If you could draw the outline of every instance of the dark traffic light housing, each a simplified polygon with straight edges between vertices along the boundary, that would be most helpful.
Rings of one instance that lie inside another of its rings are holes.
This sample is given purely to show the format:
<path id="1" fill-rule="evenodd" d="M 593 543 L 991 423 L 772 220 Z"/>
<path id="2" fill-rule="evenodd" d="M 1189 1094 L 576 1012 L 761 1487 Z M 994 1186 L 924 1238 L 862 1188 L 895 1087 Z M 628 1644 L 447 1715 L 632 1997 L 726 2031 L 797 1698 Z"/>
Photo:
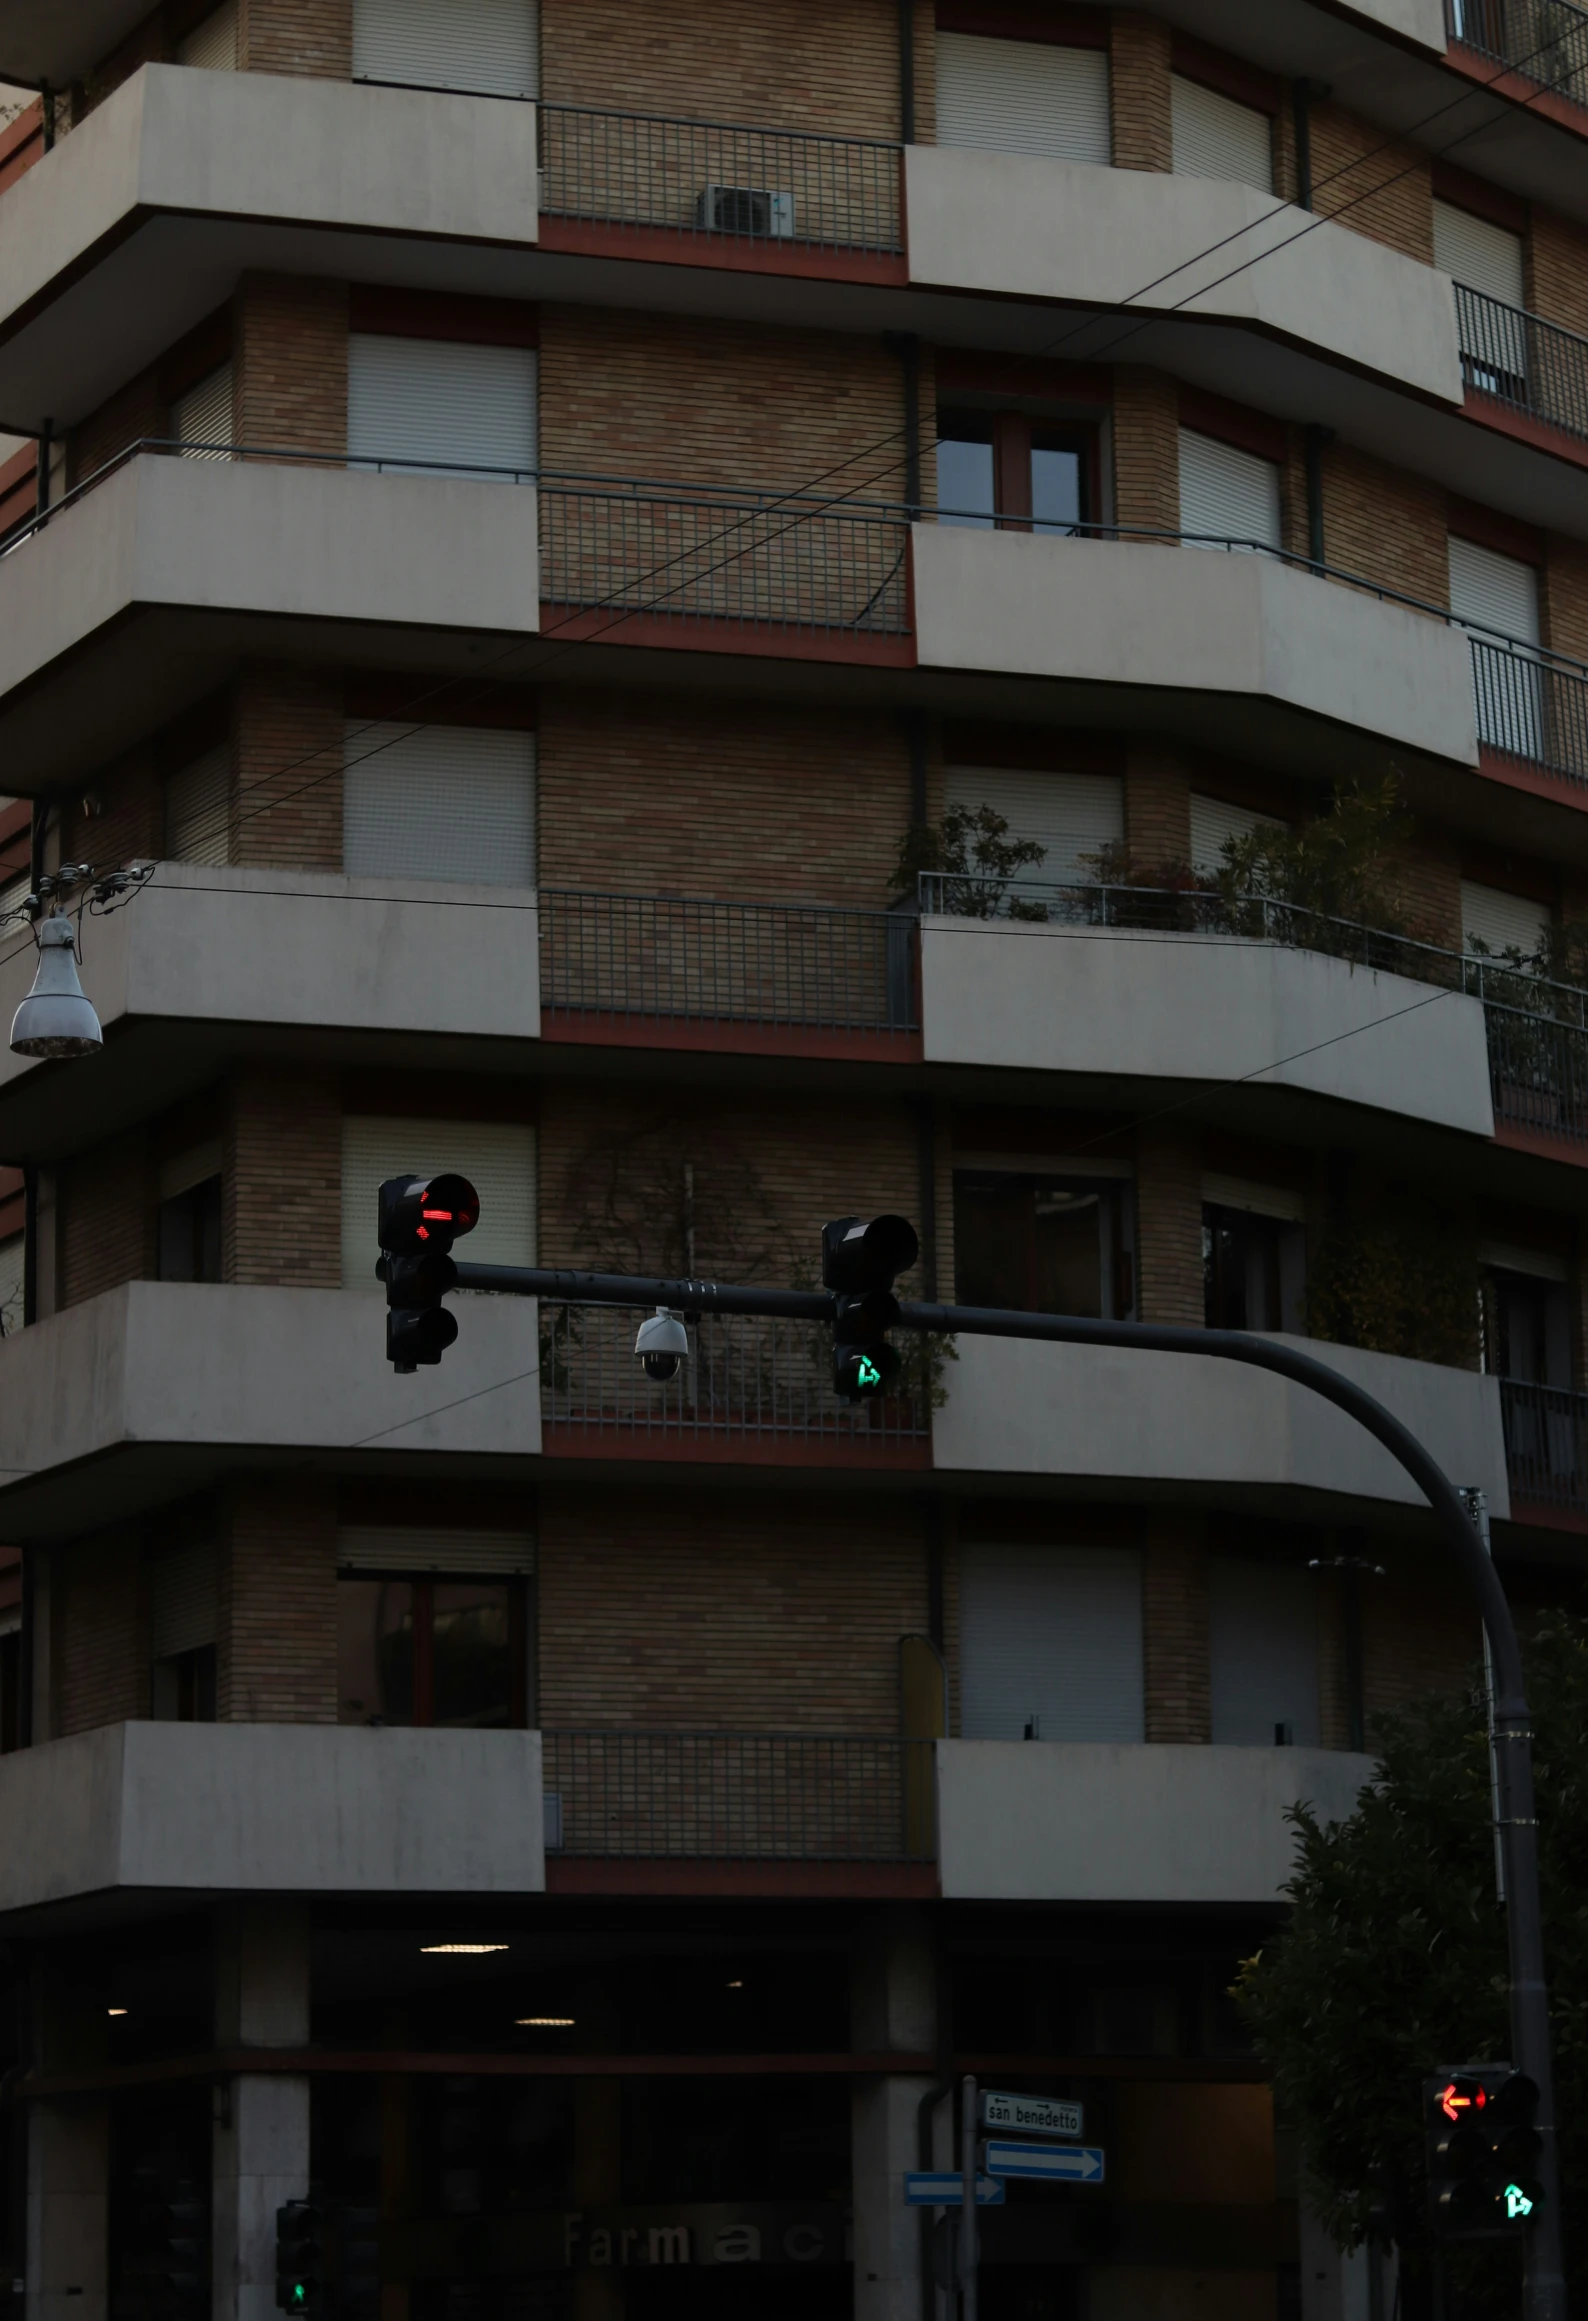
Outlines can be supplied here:
<path id="1" fill-rule="evenodd" d="M 422 1365 L 437 1365 L 458 1334 L 457 1319 L 443 1307 L 442 1298 L 457 1287 L 457 1270 L 449 1254 L 455 1238 L 473 1230 L 479 1219 L 480 1200 L 470 1181 L 455 1173 L 426 1177 L 410 1174 L 386 1180 L 379 1188 L 378 1233 L 381 1255 L 376 1271 L 388 1289 L 387 1355 L 395 1370 L 407 1375 Z"/>
<path id="2" fill-rule="evenodd" d="M 1425 2081 L 1425 2134 L 1428 2168 L 1430 2225 L 1436 2237 L 1448 2239 L 1511 2237 L 1523 2231 L 1544 2197 L 1536 2172 L 1543 2143 L 1535 2124 L 1540 2097 L 1536 2082 L 1508 2064 L 1469 2064 L 1444 2071 Z"/>
<path id="3" fill-rule="evenodd" d="M 309 2199 L 285 2203 L 276 2211 L 276 2306 L 289 2314 L 318 2314 L 325 2305 L 325 2211 Z"/>
<path id="4" fill-rule="evenodd" d="M 825 1225 L 822 1240 L 822 1286 L 836 1293 L 833 1388 L 841 1399 L 855 1403 L 884 1393 L 897 1382 L 903 1364 L 897 1350 L 887 1342 L 886 1332 L 898 1322 L 900 1309 L 893 1285 L 920 1255 L 916 1229 L 902 1216 L 887 1214 L 868 1221 L 848 1217 Z"/>

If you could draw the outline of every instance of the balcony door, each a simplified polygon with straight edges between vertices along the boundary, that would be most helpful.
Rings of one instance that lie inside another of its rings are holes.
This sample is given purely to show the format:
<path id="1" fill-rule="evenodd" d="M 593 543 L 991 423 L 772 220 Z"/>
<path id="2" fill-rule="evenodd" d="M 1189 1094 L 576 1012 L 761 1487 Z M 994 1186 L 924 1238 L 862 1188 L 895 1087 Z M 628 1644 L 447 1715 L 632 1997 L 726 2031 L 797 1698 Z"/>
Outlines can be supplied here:
<path id="1" fill-rule="evenodd" d="M 1043 849 L 1041 860 L 1018 871 L 1010 891 L 1082 887 L 1098 881 L 1110 851 L 1122 847 L 1124 836 L 1123 786 L 1119 777 L 1021 768 L 948 766 L 944 775 L 944 804 L 974 811 L 986 805 L 1005 820 L 1009 840 L 1034 842 Z M 1045 902 L 1052 916 L 1066 916 L 1061 896 L 1048 895 Z"/>
<path id="2" fill-rule="evenodd" d="M 537 0 L 353 0 L 353 77 L 358 80 L 446 89 L 509 98 L 534 98 L 540 85 Z"/>
<path id="3" fill-rule="evenodd" d="M 506 482 L 528 479 L 535 471 L 537 451 L 537 358 L 533 347 L 476 343 L 451 339 L 356 331 L 349 337 L 348 450 L 350 464 L 377 463 L 386 471 L 451 475 Z"/>
<path id="4" fill-rule="evenodd" d="M 528 731 L 349 719 L 345 728 L 344 815 L 344 869 L 354 875 L 531 888 L 535 878 L 536 796 L 535 736 Z"/>
<path id="5" fill-rule="evenodd" d="M 1215 1555 L 1209 1570 L 1211 1737 L 1215 1745 L 1316 1747 L 1320 1740 L 1316 1581 L 1303 1565 Z"/>
<path id="6" fill-rule="evenodd" d="M 1457 284 L 1457 321 L 1465 384 L 1526 408 L 1528 402 L 1524 248 L 1521 235 L 1438 198 L 1433 203 L 1435 264 Z"/>
<path id="7" fill-rule="evenodd" d="M 1145 1739 L 1141 1558 L 1133 1549 L 1060 1547 L 1037 1543 L 966 1543 L 961 1552 L 961 1732 L 966 1739 L 1136 1743 Z"/>
<path id="8" fill-rule="evenodd" d="M 1455 620 L 1473 625 L 1472 647 L 1478 730 L 1480 743 L 1535 764 L 1545 761 L 1545 674 L 1536 656 L 1541 634 L 1538 576 L 1533 565 L 1453 534 L 1449 541 L 1449 601 Z"/>
<path id="9" fill-rule="evenodd" d="M 1275 462 L 1216 437 L 1182 426 L 1179 435 L 1181 532 L 1215 546 L 1227 541 L 1277 551 L 1282 547 L 1282 518 L 1279 468 Z"/>
<path id="10" fill-rule="evenodd" d="M 1265 193 L 1273 193 L 1273 136 L 1270 115 L 1176 72 L 1171 79 L 1173 163 L 1174 173 L 1248 184 Z"/>

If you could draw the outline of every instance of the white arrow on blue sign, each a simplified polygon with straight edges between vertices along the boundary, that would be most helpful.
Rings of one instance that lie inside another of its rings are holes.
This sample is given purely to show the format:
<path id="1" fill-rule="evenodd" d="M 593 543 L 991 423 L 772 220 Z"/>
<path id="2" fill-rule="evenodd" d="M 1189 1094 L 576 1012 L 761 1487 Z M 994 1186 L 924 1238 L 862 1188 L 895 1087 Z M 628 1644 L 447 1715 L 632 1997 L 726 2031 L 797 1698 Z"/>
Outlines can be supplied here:
<path id="1" fill-rule="evenodd" d="M 905 2203 L 912 2206 L 947 2207 L 963 2205 L 963 2179 L 960 2173 L 949 2171 L 907 2172 L 904 2179 Z M 977 2207 L 1005 2204 L 1007 2196 L 1003 2183 L 987 2175 L 978 2175 L 976 2189 Z"/>
<path id="2" fill-rule="evenodd" d="M 1101 2183 L 1105 2175 L 1105 2154 L 1103 2148 L 1080 2146 L 1051 2146 L 989 2140 L 985 2148 L 985 2165 L 989 2174 L 1001 2180 L 1010 2178 Z"/>

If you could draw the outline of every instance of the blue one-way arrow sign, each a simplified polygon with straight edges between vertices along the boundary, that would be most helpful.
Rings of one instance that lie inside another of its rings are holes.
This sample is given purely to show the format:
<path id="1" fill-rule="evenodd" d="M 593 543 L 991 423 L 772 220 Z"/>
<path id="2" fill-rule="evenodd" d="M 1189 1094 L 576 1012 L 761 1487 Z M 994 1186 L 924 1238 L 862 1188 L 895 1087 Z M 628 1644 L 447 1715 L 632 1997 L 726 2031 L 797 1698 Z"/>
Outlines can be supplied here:
<path id="1" fill-rule="evenodd" d="M 905 2173 L 905 2204 L 915 2206 L 946 2207 L 963 2205 L 963 2178 L 958 2171 L 922 2171 Z M 977 2207 L 1005 2204 L 1007 2196 L 1003 2183 L 993 2179 L 991 2175 L 978 2175 L 976 2190 Z"/>
<path id="2" fill-rule="evenodd" d="M 1101 2147 L 1041 2145 L 989 2140 L 985 2148 L 985 2164 L 988 2174 L 999 2180 L 1011 2178 L 1094 2183 L 1102 2183 L 1105 2175 L 1105 2153 Z"/>

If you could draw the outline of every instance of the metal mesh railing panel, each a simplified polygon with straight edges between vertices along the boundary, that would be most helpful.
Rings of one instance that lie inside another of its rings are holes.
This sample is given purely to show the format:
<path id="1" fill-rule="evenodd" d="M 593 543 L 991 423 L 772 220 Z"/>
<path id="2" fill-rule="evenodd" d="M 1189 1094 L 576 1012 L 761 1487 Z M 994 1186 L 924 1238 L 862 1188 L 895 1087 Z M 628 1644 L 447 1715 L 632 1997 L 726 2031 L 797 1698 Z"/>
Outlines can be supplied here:
<path id="1" fill-rule="evenodd" d="M 1566 0 L 1446 0 L 1446 27 L 1453 40 L 1580 105 L 1588 105 L 1588 12 Z"/>
<path id="2" fill-rule="evenodd" d="M 891 1862 L 935 1857 L 933 1743 L 886 1736 L 608 1731 L 544 1731 L 544 1785 L 551 1804 L 548 1850 L 585 1858 Z"/>
<path id="3" fill-rule="evenodd" d="M 540 108 L 541 214 L 595 223 L 660 229 L 705 239 L 893 256 L 901 251 L 901 151 L 893 144 L 784 130 L 632 114 L 545 103 Z"/>
<path id="4" fill-rule="evenodd" d="M 1588 1395 L 1529 1382 L 1501 1379 L 1500 1388 L 1509 1484 L 1513 1499 L 1588 1514 Z"/>
<path id="5" fill-rule="evenodd" d="M 1470 641 L 1479 740 L 1482 745 L 1575 781 L 1588 781 L 1588 678 L 1519 647 L 1511 647 L 1473 633 Z"/>

